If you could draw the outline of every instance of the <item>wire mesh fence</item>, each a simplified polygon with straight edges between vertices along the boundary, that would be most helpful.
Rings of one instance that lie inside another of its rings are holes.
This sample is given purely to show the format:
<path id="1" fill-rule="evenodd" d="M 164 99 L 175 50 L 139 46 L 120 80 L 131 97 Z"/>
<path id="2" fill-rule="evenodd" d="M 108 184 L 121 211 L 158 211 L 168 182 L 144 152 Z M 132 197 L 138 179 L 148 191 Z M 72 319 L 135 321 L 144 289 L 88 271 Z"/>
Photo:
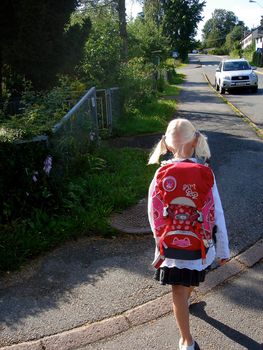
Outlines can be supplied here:
<path id="1" fill-rule="evenodd" d="M 87 151 L 91 143 L 96 141 L 99 136 L 97 113 L 96 94 L 96 89 L 94 87 L 89 90 L 67 114 L 53 128 L 52 133 L 48 140 L 48 148 L 50 153 L 56 160 L 53 171 L 60 175 L 66 172 L 76 154 L 83 154 Z"/>
<path id="2" fill-rule="evenodd" d="M 120 93 L 119 88 L 115 87 L 113 88 L 105 89 L 101 89 L 97 90 L 97 108 L 98 122 L 99 130 L 107 129 L 111 135 L 113 129 L 117 127 L 118 120 L 120 116 L 121 112 L 121 108 Z"/>
<path id="3" fill-rule="evenodd" d="M 56 176 L 62 176 L 67 173 L 73 161 L 79 156 L 88 152 L 91 145 L 97 145 L 101 135 L 105 129 L 111 134 L 114 127 L 116 127 L 121 108 L 119 94 L 119 88 L 114 88 L 97 90 L 93 86 L 66 115 L 53 128 L 52 133 L 48 139 L 48 150 L 54 159 L 52 173 Z"/>
<path id="4" fill-rule="evenodd" d="M 119 89 L 115 88 L 97 90 L 93 87 L 86 92 L 86 93 L 69 111 L 52 129 L 49 135 L 40 135 L 28 140 L 20 140 L 15 142 L 18 146 L 27 144 L 30 149 L 35 150 L 41 145 L 45 144 L 46 156 L 52 161 L 52 173 L 57 179 L 67 174 L 72 166 L 73 161 L 89 152 L 90 148 L 97 145 L 101 135 L 105 134 L 105 129 L 108 130 L 108 136 L 112 133 L 113 128 L 116 127 L 121 108 L 120 106 Z"/>

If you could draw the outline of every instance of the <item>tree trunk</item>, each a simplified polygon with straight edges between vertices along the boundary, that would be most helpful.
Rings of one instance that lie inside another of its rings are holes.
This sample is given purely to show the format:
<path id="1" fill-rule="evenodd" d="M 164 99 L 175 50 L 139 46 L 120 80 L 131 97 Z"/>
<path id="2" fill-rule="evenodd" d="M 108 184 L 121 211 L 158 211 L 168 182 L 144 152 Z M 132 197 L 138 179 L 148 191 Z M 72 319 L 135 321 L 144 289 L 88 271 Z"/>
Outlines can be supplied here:
<path id="1" fill-rule="evenodd" d="M 126 60 L 128 53 L 128 40 L 126 24 L 126 11 L 125 0 L 118 0 L 118 5 L 119 25 L 119 30 L 122 43 L 121 53 L 123 61 L 124 60 Z"/>

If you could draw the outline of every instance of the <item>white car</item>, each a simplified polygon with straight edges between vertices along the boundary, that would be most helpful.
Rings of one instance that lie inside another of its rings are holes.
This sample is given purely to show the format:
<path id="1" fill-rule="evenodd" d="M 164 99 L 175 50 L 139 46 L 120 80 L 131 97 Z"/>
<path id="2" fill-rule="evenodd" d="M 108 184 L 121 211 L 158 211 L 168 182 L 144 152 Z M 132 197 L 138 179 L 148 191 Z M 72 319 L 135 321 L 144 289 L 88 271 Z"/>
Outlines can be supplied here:
<path id="1" fill-rule="evenodd" d="M 258 92 L 258 78 L 256 74 L 253 70 L 257 68 L 253 67 L 253 69 L 245 59 L 231 59 L 221 61 L 216 71 L 215 78 L 215 84 L 216 90 L 223 94 L 224 94 L 226 90 L 230 90 L 238 88 L 250 88 L 254 92 Z"/>

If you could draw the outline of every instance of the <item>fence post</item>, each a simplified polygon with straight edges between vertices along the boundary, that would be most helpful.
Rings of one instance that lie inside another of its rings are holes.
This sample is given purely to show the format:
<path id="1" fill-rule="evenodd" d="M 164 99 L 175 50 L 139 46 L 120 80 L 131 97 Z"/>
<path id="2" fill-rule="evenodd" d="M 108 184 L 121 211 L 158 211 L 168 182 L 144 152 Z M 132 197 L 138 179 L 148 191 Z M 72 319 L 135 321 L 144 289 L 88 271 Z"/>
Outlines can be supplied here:
<path id="1" fill-rule="evenodd" d="M 112 118 L 112 98 L 111 89 L 107 89 L 106 92 L 106 99 L 107 115 L 107 122 L 110 133 L 112 132 L 113 121 Z"/>
<path id="2" fill-rule="evenodd" d="M 91 112 L 93 124 L 94 131 L 93 131 L 95 134 L 97 140 L 99 136 L 99 128 L 98 121 L 97 108 L 96 93 L 96 89 L 94 86 L 92 89 L 91 106 Z"/>

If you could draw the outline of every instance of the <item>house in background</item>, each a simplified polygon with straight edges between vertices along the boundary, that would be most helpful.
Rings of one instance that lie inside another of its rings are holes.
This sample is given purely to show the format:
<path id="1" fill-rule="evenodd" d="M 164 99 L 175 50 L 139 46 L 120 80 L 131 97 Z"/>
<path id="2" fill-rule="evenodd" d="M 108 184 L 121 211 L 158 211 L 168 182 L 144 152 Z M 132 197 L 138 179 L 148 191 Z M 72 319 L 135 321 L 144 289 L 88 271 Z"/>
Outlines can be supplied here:
<path id="1" fill-rule="evenodd" d="M 240 43 L 241 44 L 241 48 L 244 49 L 246 48 L 253 43 L 253 40 L 255 40 L 256 47 L 256 51 L 263 48 L 263 26 L 259 26 L 246 34 L 243 39 Z"/>

